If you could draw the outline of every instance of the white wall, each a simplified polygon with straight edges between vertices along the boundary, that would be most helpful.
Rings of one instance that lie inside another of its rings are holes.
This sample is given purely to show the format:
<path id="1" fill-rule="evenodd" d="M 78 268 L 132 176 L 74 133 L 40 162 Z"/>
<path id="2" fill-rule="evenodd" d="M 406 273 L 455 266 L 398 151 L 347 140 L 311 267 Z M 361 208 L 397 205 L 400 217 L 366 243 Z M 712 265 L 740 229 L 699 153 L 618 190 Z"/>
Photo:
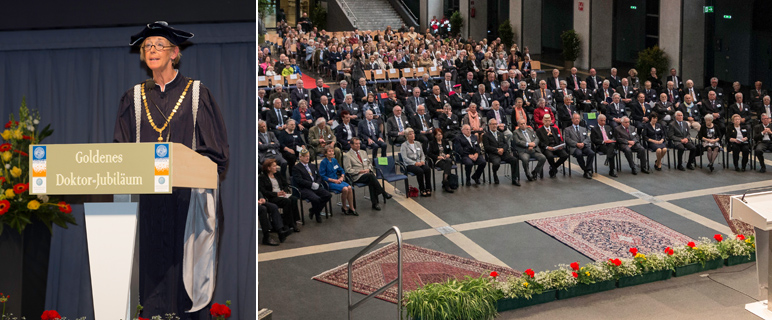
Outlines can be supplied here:
<path id="1" fill-rule="evenodd" d="M 580 37 L 581 45 L 580 55 L 574 63 L 575 66 L 580 69 L 588 69 L 590 64 L 590 47 L 589 43 L 591 38 L 590 33 L 590 18 L 591 2 L 587 0 L 575 0 L 573 4 L 574 9 L 573 22 L 573 27 L 579 36 Z M 583 1 L 583 10 L 579 12 L 579 3 Z"/>

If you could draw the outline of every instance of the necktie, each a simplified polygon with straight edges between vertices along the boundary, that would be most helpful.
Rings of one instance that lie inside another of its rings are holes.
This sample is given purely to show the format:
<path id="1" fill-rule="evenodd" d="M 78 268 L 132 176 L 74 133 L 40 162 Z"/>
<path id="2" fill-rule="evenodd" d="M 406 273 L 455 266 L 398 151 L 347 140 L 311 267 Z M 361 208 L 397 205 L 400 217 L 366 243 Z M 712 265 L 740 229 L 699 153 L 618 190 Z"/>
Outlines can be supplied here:
<path id="1" fill-rule="evenodd" d="M 266 142 L 266 144 L 269 143 L 268 138 L 267 140 L 267 135 L 266 133 L 262 133 L 261 136 L 265 144 Z"/>
<path id="2" fill-rule="evenodd" d="M 623 86 L 623 95 L 624 93 L 626 97 L 627 91 L 626 86 Z"/>
<path id="3" fill-rule="evenodd" d="M 496 110 L 494 111 L 495 115 L 495 117 L 498 123 L 499 122 L 501 121 L 500 115 L 498 110 Z"/>
<path id="4" fill-rule="evenodd" d="M 574 88 L 578 88 L 579 86 L 577 80 L 577 78 L 574 74 L 573 78 L 574 82 Z"/>
<path id="5" fill-rule="evenodd" d="M 605 127 L 603 126 L 600 127 L 602 134 L 602 136 L 604 141 L 608 140 L 608 139 L 607 135 L 605 131 Z"/>
<path id="6" fill-rule="evenodd" d="M 278 117 L 279 126 L 283 126 L 283 117 L 282 117 L 280 109 L 276 109 L 277 119 Z"/>
<path id="7" fill-rule="evenodd" d="M 545 90 L 543 89 L 541 89 L 542 98 L 546 98 Z"/>
<path id="8" fill-rule="evenodd" d="M 673 97 L 672 90 L 669 90 L 669 99 L 668 101 L 672 103 L 673 101 Z"/>
<path id="9" fill-rule="evenodd" d="M 363 165 L 363 161 L 359 153 L 360 152 L 356 152 L 358 158 L 361 164 L 362 163 Z"/>
<path id="10" fill-rule="evenodd" d="M 452 91 L 451 84 L 450 86 L 450 81 L 446 81 L 446 85 L 448 92 Z"/>
<path id="11" fill-rule="evenodd" d="M 423 126 L 423 130 L 421 131 L 427 131 L 427 124 L 425 120 L 423 115 L 419 115 L 421 122 Z"/>
<path id="12" fill-rule="evenodd" d="M 304 164 L 305 167 L 310 177 L 313 179 L 313 175 L 311 170 L 308 164 Z"/>
<path id="13" fill-rule="evenodd" d="M 417 97 L 415 97 L 415 107 L 417 111 L 417 107 L 419 104 L 419 98 Z"/>
<path id="14" fill-rule="evenodd" d="M 375 135 L 374 131 L 374 127 L 372 123 L 372 121 L 368 121 L 368 125 L 370 130 L 371 135 Z"/>
<path id="15" fill-rule="evenodd" d="M 406 92 L 407 92 L 406 86 L 401 86 L 403 87 L 403 91 Z"/>
<path id="16" fill-rule="evenodd" d="M 397 122 L 398 124 L 398 128 L 401 133 L 403 131 L 403 127 L 401 119 L 401 117 L 396 117 Z"/>
<path id="17" fill-rule="evenodd" d="M 526 130 L 524 130 L 522 131 L 527 143 L 530 143 L 531 141 L 528 135 Z"/>
<path id="18" fill-rule="evenodd" d="M 361 87 L 363 88 L 364 96 L 367 96 L 367 90 L 366 86 Z"/>
<path id="19" fill-rule="evenodd" d="M 578 136 L 579 133 L 578 126 L 576 125 L 573 127 L 575 128 L 575 132 L 576 132 Z"/>
<path id="20" fill-rule="evenodd" d="M 642 109 L 642 113 L 645 117 L 646 111 L 646 109 L 644 104 L 642 102 L 640 105 Z"/>
<path id="21" fill-rule="evenodd" d="M 497 135 L 496 131 L 492 131 L 492 132 L 494 136 L 494 140 L 498 141 L 497 140 Z"/>
<path id="22" fill-rule="evenodd" d="M 680 122 L 680 126 L 681 126 L 683 132 L 686 132 L 686 129 L 683 122 Z"/>

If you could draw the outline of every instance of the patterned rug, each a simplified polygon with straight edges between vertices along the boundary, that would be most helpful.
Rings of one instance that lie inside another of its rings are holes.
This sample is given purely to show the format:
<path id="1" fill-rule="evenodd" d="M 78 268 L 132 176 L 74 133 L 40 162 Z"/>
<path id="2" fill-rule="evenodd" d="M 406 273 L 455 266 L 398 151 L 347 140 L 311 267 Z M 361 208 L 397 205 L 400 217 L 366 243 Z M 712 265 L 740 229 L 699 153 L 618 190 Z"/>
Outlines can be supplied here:
<path id="1" fill-rule="evenodd" d="M 636 247 L 641 253 L 659 252 L 668 247 L 684 245 L 692 239 L 633 211 L 624 207 L 618 207 L 607 209 L 580 213 L 564 216 L 525 221 L 529 224 L 539 229 L 590 258 L 594 260 L 603 260 L 621 257 L 629 257 L 629 248 Z"/>
<path id="2" fill-rule="evenodd" d="M 734 195 L 726 195 L 714 194 L 713 196 L 727 223 L 731 230 L 736 234 L 742 234 L 746 236 L 755 235 L 754 227 L 744 222 L 738 220 L 734 220 L 730 219 L 730 197 Z"/>
<path id="3" fill-rule="evenodd" d="M 478 276 L 495 271 L 502 275 L 521 276 L 521 272 L 509 268 L 453 255 L 425 248 L 403 243 L 403 292 L 411 291 L 421 287 L 426 284 L 443 282 L 451 278 L 462 279 L 466 276 Z M 391 244 L 366 255 L 357 260 L 352 267 L 353 273 L 353 291 L 364 294 L 370 294 L 397 277 L 397 244 Z M 347 289 L 347 263 L 313 277 L 313 279 Z M 389 302 L 397 303 L 397 286 L 394 285 L 376 297 Z"/>

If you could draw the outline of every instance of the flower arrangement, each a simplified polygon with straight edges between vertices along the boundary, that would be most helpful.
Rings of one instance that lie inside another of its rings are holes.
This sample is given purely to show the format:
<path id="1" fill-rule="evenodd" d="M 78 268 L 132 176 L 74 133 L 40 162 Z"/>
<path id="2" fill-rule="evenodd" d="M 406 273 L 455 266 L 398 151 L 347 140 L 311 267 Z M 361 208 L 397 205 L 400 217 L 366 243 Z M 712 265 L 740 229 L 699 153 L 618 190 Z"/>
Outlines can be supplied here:
<path id="1" fill-rule="evenodd" d="M 718 241 L 717 246 L 722 258 L 726 259 L 731 256 L 745 256 L 750 257 L 755 251 L 755 239 L 752 235 L 747 238 L 743 235 L 738 235 L 734 238 L 726 239 L 727 240 Z"/>
<path id="2" fill-rule="evenodd" d="M 230 317 L 231 315 L 231 309 L 228 307 L 231 305 L 231 301 L 227 300 L 225 304 L 214 303 L 211 307 L 210 309 L 210 313 L 214 318 L 216 320 L 223 320 Z"/>
<path id="3" fill-rule="evenodd" d="M 426 320 L 446 319 L 451 320 L 480 319 L 486 320 L 495 318 L 497 314 L 496 301 L 503 297 L 502 292 L 496 288 L 496 277 L 489 275 L 483 275 L 477 278 L 466 276 L 464 280 L 450 279 L 442 283 L 430 283 L 419 289 L 407 292 L 404 298 L 405 302 L 405 309 L 409 316 Z"/>
<path id="4" fill-rule="evenodd" d="M 633 260 L 634 264 L 638 269 L 639 273 L 646 273 L 658 271 L 668 269 L 672 269 L 671 261 L 666 257 L 662 255 L 658 254 L 651 254 L 648 256 L 638 251 L 635 247 L 628 249 L 633 256 Z"/>
<path id="5" fill-rule="evenodd" d="M 26 151 L 31 144 L 38 144 L 53 133 L 49 125 L 39 130 L 40 116 L 36 110 L 29 110 L 23 99 L 19 112 L 19 120 L 16 122 L 14 115 L 10 114 L 10 121 L 5 124 L 5 128 L 0 135 L 4 142 L 0 146 L 0 160 L 3 166 L 0 175 L 0 233 L 1 235 L 6 224 L 21 234 L 27 225 L 36 220 L 42 222 L 52 231 L 52 223 L 64 228 L 68 228 L 68 224 L 75 224 L 75 218 L 70 214 L 72 210 L 69 204 L 56 200 L 45 195 L 29 195 L 29 155 Z"/>
<path id="6" fill-rule="evenodd" d="M 606 267 L 613 276 L 613 278 L 618 279 L 622 277 L 630 276 L 634 276 L 640 274 L 638 267 L 632 259 L 624 259 L 617 258 L 613 259 L 609 259 L 606 263 Z"/>
<path id="7" fill-rule="evenodd" d="M 541 282 L 537 281 L 535 277 L 535 273 L 532 269 L 528 269 L 519 277 L 509 277 L 505 282 L 497 282 L 497 289 L 501 290 L 505 298 L 520 298 L 531 299 L 535 295 L 543 293 L 545 291 L 544 286 Z"/>

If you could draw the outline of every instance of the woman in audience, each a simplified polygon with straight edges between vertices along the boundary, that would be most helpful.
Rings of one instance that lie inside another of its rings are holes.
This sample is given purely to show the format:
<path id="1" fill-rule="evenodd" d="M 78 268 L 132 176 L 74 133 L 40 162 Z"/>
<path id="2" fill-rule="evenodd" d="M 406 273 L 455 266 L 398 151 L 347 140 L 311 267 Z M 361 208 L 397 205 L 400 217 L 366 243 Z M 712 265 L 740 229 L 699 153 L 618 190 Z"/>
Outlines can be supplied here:
<path id="1" fill-rule="evenodd" d="M 424 51 L 421 55 L 421 57 L 419 61 L 419 65 L 420 67 L 424 67 L 427 73 L 429 68 L 435 66 L 433 61 L 430 56 L 429 51 Z"/>
<path id="2" fill-rule="evenodd" d="M 745 125 L 741 124 L 742 117 L 738 114 L 734 114 L 732 117 L 733 124 L 729 124 L 726 129 L 726 136 L 728 149 L 733 155 L 733 162 L 735 171 L 745 171 L 747 166 L 750 149 L 749 148 L 750 129 Z M 738 165 L 739 157 L 742 152 L 742 168 Z"/>
<path id="3" fill-rule="evenodd" d="M 705 123 L 700 129 L 698 134 L 698 138 L 707 152 L 708 163 L 708 167 L 711 172 L 714 171 L 714 161 L 718 156 L 721 146 L 720 142 L 721 136 L 721 131 L 713 124 L 714 118 L 711 113 L 704 115 Z"/>
<path id="4" fill-rule="evenodd" d="M 635 90 L 639 90 L 641 87 L 641 82 L 638 76 L 638 74 L 637 70 L 633 68 L 628 71 L 629 76 L 628 78 L 628 82 Z"/>
<path id="5" fill-rule="evenodd" d="M 477 110 L 477 105 L 474 103 L 470 103 L 467 109 L 467 113 L 462 120 L 462 125 L 467 124 L 471 126 L 472 132 L 478 136 L 478 141 L 482 141 L 481 140 L 480 134 L 484 131 L 483 124 L 481 117 Z"/>
<path id="6" fill-rule="evenodd" d="M 433 130 L 434 136 L 434 140 L 429 141 L 427 149 L 427 157 L 434 167 L 442 169 L 443 173 L 442 183 L 442 187 L 445 192 L 451 193 L 455 192 L 450 187 L 448 183 L 448 178 L 451 173 L 452 164 L 453 166 L 451 143 L 443 137 L 443 132 L 441 128 L 436 128 Z"/>
<path id="7" fill-rule="evenodd" d="M 353 215 L 358 216 L 353 201 L 353 189 L 345 180 L 345 171 L 335 158 L 335 151 L 332 145 L 324 148 L 325 158 L 320 162 L 319 173 L 323 180 L 327 182 L 329 190 L 332 192 L 337 192 L 341 194 L 342 212 L 346 215 L 352 214 Z"/>
<path id="8" fill-rule="evenodd" d="M 300 232 L 296 221 L 300 219 L 299 211 L 297 204 L 298 198 L 292 195 L 292 192 L 289 187 L 288 181 L 279 171 L 279 166 L 274 159 L 266 159 L 262 166 L 262 172 L 258 179 L 258 185 L 260 193 L 265 197 L 267 201 L 283 209 L 283 225 L 295 232 Z"/>
<path id="9" fill-rule="evenodd" d="M 493 72 L 497 69 L 495 69 L 495 64 L 492 58 L 492 53 L 488 52 L 484 53 L 484 58 L 481 63 L 481 68 L 485 73 L 489 72 Z"/>
<path id="10" fill-rule="evenodd" d="M 644 124 L 643 136 L 648 146 L 649 151 L 656 152 L 655 170 L 661 171 L 662 163 L 662 158 L 667 154 L 667 149 L 665 141 L 666 133 L 665 129 L 658 122 L 658 117 L 657 113 L 651 113 L 649 122 Z"/>
<path id="11" fill-rule="evenodd" d="M 301 131 L 306 138 L 308 137 L 309 130 L 312 126 L 313 128 L 314 120 L 312 113 L 312 111 L 308 108 L 308 104 L 306 100 L 300 100 L 298 103 L 298 107 L 294 110 L 292 118 L 296 121 L 297 126 L 297 130 Z"/>
<path id="12" fill-rule="evenodd" d="M 495 62 L 496 72 L 498 75 L 507 74 L 508 72 L 508 65 L 503 53 L 498 53 L 498 58 Z"/>
<path id="13" fill-rule="evenodd" d="M 415 140 L 415 133 L 411 127 L 404 130 L 406 139 L 406 142 L 401 145 L 400 152 L 401 157 L 406 166 L 406 170 L 411 173 L 415 174 L 419 185 L 420 195 L 423 197 L 431 196 L 431 168 L 427 165 L 425 156 L 421 143 Z"/>
<path id="14" fill-rule="evenodd" d="M 514 51 L 513 49 L 507 60 L 508 68 L 508 70 L 518 70 L 519 73 L 519 58 Z"/>

